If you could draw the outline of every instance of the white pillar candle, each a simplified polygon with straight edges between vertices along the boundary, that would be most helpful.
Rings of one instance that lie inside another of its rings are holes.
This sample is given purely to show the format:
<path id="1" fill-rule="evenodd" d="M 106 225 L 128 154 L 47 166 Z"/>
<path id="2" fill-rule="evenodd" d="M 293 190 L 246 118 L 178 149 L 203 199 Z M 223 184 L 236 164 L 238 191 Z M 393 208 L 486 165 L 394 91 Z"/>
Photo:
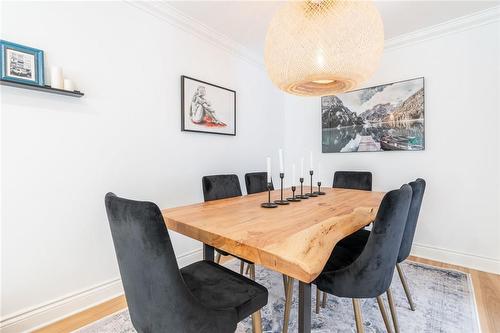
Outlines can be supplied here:
<path id="1" fill-rule="evenodd" d="M 300 178 L 304 178 L 304 158 L 301 158 L 301 167 L 300 174 Z"/>
<path id="2" fill-rule="evenodd" d="M 281 149 L 279 149 L 279 161 L 280 173 L 284 173 L 284 169 L 283 154 L 283 150 Z"/>
<path id="3" fill-rule="evenodd" d="M 310 170 L 313 170 L 313 154 L 311 150 L 310 155 Z"/>
<path id="4" fill-rule="evenodd" d="M 51 69 L 51 87 L 53 88 L 60 89 L 64 89 L 63 73 L 61 68 L 57 66 L 52 66 Z"/>
<path id="5" fill-rule="evenodd" d="M 72 80 L 68 79 L 65 78 L 64 81 L 64 90 L 70 91 L 74 91 L 75 90 L 74 85 Z"/>
<path id="6" fill-rule="evenodd" d="M 296 182 L 296 167 L 294 162 L 292 165 L 292 177 L 291 186 L 295 186 Z"/>
<path id="7" fill-rule="evenodd" d="M 271 183 L 271 158 L 269 157 L 266 158 L 267 166 L 267 183 Z"/>

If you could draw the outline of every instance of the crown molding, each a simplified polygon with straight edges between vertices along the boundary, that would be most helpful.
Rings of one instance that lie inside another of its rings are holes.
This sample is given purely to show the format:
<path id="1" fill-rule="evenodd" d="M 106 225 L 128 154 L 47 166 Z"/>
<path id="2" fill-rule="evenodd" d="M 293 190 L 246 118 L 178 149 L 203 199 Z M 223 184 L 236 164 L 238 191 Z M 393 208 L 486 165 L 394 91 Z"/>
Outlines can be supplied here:
<path id="1" fill-rule="evenodd" d="M 236 55 L 250 63 L 261 68 L 264 66 L 262 57 L 261 57 L 242 45 L 223 34 L 211 28 L 199 21 L 187 15 L 163 1 L 142 1 L 124 0 L 125 2 L 134 7 L 152 15 L 178 28 L 194 35 L 228 52 Z"/>
<path id="2" fill-rule="evenodd" d="M 385 50 L 390 50 L 395 49 L 416 43 L 453 34 L 496 22 L 500 21 L 500 6 L 496 6 L 481 11 L 475 12 L 471 14 L 453 19 L 439 24 L 421 29 L 392 38 L 385 41 Z"/>

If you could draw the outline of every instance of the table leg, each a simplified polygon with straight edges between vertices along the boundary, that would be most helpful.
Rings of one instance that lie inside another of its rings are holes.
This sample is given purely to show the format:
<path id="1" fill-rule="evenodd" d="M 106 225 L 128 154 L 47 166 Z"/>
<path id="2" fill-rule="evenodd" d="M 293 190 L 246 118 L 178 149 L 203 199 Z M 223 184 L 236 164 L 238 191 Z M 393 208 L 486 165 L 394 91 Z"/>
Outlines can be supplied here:
<path id="1" fill-rule="evenodd" d="M 214 249 L 212 246 L 205 244 L 203 244 L 203 259 L 205 260 L 214 261 Z"/>
<path id="2" fill-rule="evenodd" d="M 305 283 L 299 280 L 299 324 L 298 333 L 311 333 L 311 283 Z"/>

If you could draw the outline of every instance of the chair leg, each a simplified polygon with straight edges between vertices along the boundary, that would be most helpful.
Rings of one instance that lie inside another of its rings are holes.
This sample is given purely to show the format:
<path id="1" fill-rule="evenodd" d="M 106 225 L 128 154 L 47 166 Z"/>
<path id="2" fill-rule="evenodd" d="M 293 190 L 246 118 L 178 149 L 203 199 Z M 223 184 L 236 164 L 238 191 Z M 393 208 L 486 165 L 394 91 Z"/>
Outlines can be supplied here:
<path id="1" fill-rule="evenodd" d="M 327 299 L 327 295 L 329 295 L 325 292 L 323 292 L 322 307 L 324 308 L 326 307 Z"/>
<path id="2" fill-rule="evenodd" d="M 241 260 L 240 263 L 240 274 L 243 275 L 244 267 L 245 264 L 244 261 Z"/>
<path id="3" fill-rule="evenodd" d="M 398 333 L 399 333 L 399 325 L 397 317 L 396 308 L 395 310 L 394 302 L 391 290 L 390 291 L 390 287 L 387 291 L 387 296 L 390 310 L 393 322 L 395 332 Z"/>
<path id="4" fill-rule="evenodd" d="M 287 294 L 287 289 L 288 277 L 284 274 L 282 274 L 283 282 L 284 291 L 285 299 Z"/>
<path id="5" fill-rule="evenodd" d="M 221 255 L 219 252 L 217 252 L 215 260 L 215 261 L 218 265 L 220 263 Z"/>
<path id="6" fill-rule="evenodd" d="M 355 318 L 357 333 L 364 333 L 364 329 L 362 315 L 359 302 L 359 299 L 353 299 L 355 298 L 352 299 L 353 305 Z"/>
<path id="7" fill-rule="evenodd" d="M 380 311 L 385 325 L 388 333 L 392 333 L 392 328 L 389 321 L 382 297 L 381 296 L 377 296 L 377 300 Z"/>
<path id="8" fill-rule="evenodd" d="M 250 266 L 252 265 L 248 264 L 247 267 L 245 274 L 245 275 L 249 275 L 250 270 Z"/>
<path id="9" fill-rule="evenodd" d="M 253 333 L 262 333 L 262 325 L 261 314 L 260 310 L 258 311 L 253 313 L 252 316 L 252 325 Z M 250 268 L 250 279 L 255 280 L 255 265 L 251 264 L 253 265 L 248 265 Z"/>
<path id="10" fill-rule="evenodd" d="M 293 291 L 294 279 L 290 277 L 287 277 L 286 289 L 285 298 L 285 303 L 283 327 L 283 333 L 287 333 L 288 331 L 289 320 L 291 308 L 293 297 Z"/>
<path id="11" fill-rule="evenodd" d="M 407 282 L 406 278 L 402 269 L 399 263 L 396 265 L 398 273 L 404 289 L 406 296 L 410 306 L 410 309 L 414 312 L 416 308 L 411 296 L 411 295 Z"/>
<path id="12" fill-rule="evenodd" d="M 321 293 L 320 289 L 316 287 L 316 301 L 315 310 L 316 314 L 319 314 L 320 310 L 321 294 Z"/>

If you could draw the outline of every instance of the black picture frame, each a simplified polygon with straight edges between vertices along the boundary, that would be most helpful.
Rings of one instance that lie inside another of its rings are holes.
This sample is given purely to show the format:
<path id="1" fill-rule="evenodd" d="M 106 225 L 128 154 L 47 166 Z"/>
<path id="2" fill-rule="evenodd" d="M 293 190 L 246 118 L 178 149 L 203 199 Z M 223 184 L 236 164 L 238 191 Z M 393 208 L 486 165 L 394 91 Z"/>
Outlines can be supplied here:
<path id="1" fill-rule="evenodd" d="M 197 79 L 185 75 L 181 75 L 181 131 L 187 132 L 191 132 L 211 134 L 216 134 L 230 136 L 236 136 L 236 91 L 228 88 Z M 229 92 L 233 94 L 232 102 L 233 113 L 232 126 L 233 130 L 228 133 L 206 130 L 198 130 L 194 129 L 186 128 L 186 122 L 185 118 L 186 116 L 186 112 L 185 108 L 188 107 L 185 102 L 185 98 L 187 93 L 186 88 L 186 80 L 191 80 L 203 85 L 207 85 L 211 87 L 224 90 Z"/>

